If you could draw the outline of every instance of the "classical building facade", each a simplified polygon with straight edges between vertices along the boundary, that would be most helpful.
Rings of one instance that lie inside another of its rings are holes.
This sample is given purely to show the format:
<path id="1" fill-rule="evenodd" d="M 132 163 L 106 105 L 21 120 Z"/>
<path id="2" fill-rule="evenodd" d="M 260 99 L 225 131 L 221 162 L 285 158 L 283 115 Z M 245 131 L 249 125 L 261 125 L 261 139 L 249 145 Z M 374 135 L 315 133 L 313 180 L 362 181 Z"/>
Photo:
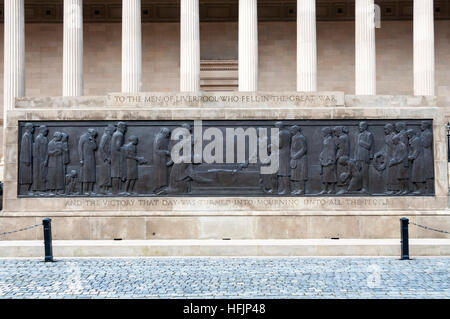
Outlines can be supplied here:
<path id="1" fill-rule="evenodd" d="M 62 1 L 4 0 L 1 14 L 3 32 L 3 103 L 5 204 L 2 219 L 11 224 L 26 223 L 44 216 L 54 216 L 62 229 L 57 237 L 63 239 L 104 239 L 243 238 L 395 238 L 399 217 L 405 215 L 437 225 L 449 226 L 447 162 L 445 131 L 450 103 L 450 0 L 300 0 L 296 1 L 248 0 L 66 0 Z M 164 143 L 165 132 L 193 120 L 205 120 L 209 126 L 238 125 L 246 120 L 246 127 L 281 127 L 280 139 L 286 138 L 293 146 L 279 151 L 287 154 L 285 163 L 275 175 L 277 195 L 259 186 L 267 181 L 245 165 L 196 168 L 190 166 L 190 182 L 174 191 L 169 176 L 159 175 L 171 164 L 170 174 L 180 168 L 164 157 L 157 165 L 158 150 L 168 150 Z M 100 143 L 113 138 L 122 139 L 123 154 L 127 154 L 129 177 L 123 178 L 124 188 L 98 199 L 99 185 L 94 173 L 100 174 Z M 17 159 L 28 152 L 21 147 L 38 136 L 46 148 L 38 165 L 52 161 L 64 161 L 44 173 L 28 172 Z M 301 148 L 307 149 L 308 161 L 292 156 L 296 147 Z M 166 189 L 141 181 L 155 175 Z M 47 176 L 47 186 L 35 189 L 40 174 Z M 80 194 L 74 190 L 75 180 L 82 171 Z M 395 154 L 387 149 L 390 132 L 394 143 Z M 213 175 L 213 188 L 195 186 L 209 181 Z M 417 177 L 421 167 L 428 167 L 429 175 Z M 386 165 L 399 165 L 394 177 Z M 58 144 L 65 134 L 69 145 Z M 429 236 L 418 231 L 416 237 Z M 287 122 L 292 132 L 283 127 Z M 293 173 L 297 166 L 305 168 Z"/>

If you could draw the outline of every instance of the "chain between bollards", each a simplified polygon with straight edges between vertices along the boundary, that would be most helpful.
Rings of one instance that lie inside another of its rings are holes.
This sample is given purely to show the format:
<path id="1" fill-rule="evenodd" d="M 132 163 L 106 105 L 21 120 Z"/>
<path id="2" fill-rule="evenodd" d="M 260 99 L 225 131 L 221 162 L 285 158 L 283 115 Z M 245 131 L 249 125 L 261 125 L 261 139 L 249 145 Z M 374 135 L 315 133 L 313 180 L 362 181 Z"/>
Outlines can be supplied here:
<path id="1" fill-rule="evenodd" d="M 51 225 L 51 219 L 49 218 L 44 218 L 43 221 L 44 242 L 45 250 L 45 257 L 44 261 L 47 262 L 53 262 L 52 240 Z"/>
<path id="2" fill-rule="evenodd" d="M 401 217 L 403 218 L 400 218 L 400 223 L 401 243 L 401 260 L 409 260 L 409 236 L 408 231 L 409 219 L 405 217 Z"/>

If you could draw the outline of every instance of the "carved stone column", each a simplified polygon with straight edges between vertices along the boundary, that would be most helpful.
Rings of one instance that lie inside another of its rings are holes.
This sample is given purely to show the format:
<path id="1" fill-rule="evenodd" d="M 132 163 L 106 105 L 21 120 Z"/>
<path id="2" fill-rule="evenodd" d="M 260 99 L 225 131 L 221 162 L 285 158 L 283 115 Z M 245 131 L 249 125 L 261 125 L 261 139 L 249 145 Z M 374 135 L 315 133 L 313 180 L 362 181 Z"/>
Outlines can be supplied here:
<path id="1" fill-rule="evenodd" d="M 140 92 L 142 87 L 142 50 L 141 27 L 141 0 L 123 0 L 122 3 L 122 60 L 122 92 L 127 93 Z"/>
<path id="2" fill-rule="evenodd" d="M 64 0 L 64 31 L 63 54 L 63 96 L 83 96 L 83 0 Z"/>
<path id="3" fill-rule="evenodd" d="M 355 5 L 355 94 L 360 95 L 376 95 L 376 58 L 375 35 L 375 13 L 374 0 L 356 0 Z"/>
<path id="4" fill-rule="evenodd" d="M 14 109 L 14 101 L 16 97 L 21 97 L 25 95 L 25 45 L 24 12 L 24 0 L 7 0 L 4 4 L 4 120 L 4 126 L 6 126 L 6 121 L 8 110 Z"/>
<path id="5" fill-rule="evenodd" d="M 254 92 L 258 90 L 258 32 L 257 9 L 257 0 L 239 0 L 239 81 L 239 91 Z"/>
<path id="6" fill-rule="evenodd" d="M 304 92 L 312 92 L 317 90 L 317 57 L 316 34 L 316 0 L 297 0 L 297 91 Z"/>
<path id="7" fill-rule="evenodd" d="M 435 66 L 434 43 L 434 11 L 433 0 L 414 0 L 414 73 L 414 95 L 435 95 Z"/>
<path id="8" fill-rule="evenodd" d="M 180 45 L 180 91 L 185 92 L 195 92 L 200 90 L 200 40 L 199 17 L 199 0 L 183 0 L 180 4 L 181 8 L 180 23 L 181 30 L 180 31 L 181 38 Z"/>

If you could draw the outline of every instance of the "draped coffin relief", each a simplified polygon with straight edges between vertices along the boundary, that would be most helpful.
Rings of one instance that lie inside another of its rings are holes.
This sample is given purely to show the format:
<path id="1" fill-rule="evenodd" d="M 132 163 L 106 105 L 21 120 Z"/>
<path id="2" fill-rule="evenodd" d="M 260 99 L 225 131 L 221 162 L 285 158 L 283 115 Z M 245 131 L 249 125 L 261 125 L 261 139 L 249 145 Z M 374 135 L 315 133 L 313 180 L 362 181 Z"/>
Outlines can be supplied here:
<path id="1" fill-rule="evenodd" d="M 432 120 L 295 120 L 273 121 L 268 120 L 224 121 L 48 121 L 19 122 L 19 159 L 18 193 L 19 197 L 108 196 L 332 196 L 415 196 L 434 195 L 434 168 Z"/>

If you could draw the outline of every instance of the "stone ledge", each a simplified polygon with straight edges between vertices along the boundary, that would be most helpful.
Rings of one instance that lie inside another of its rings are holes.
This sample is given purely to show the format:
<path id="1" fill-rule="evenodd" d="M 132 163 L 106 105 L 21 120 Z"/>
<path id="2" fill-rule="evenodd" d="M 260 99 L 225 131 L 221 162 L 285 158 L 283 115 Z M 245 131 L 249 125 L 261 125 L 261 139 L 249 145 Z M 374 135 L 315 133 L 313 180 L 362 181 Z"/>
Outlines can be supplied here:
<path id="1" fill-rule="evenodd" d="M 305 239 L 303 240 L 163 240 L 91 241 L 53 241 L 53 250 L 55 259 L 62 257 L 90 257 L 145 256 L 396 256 L 400 256 L 400 239 L 379 239 L 375 240 L 347 239 L 334 240 L 328 239 Z M 0 241 L 0 257 L 43 257 L 44 248 L 42 241 Z M 450 239 L 410 239 L 410 256 L 450 256 Z"/>

